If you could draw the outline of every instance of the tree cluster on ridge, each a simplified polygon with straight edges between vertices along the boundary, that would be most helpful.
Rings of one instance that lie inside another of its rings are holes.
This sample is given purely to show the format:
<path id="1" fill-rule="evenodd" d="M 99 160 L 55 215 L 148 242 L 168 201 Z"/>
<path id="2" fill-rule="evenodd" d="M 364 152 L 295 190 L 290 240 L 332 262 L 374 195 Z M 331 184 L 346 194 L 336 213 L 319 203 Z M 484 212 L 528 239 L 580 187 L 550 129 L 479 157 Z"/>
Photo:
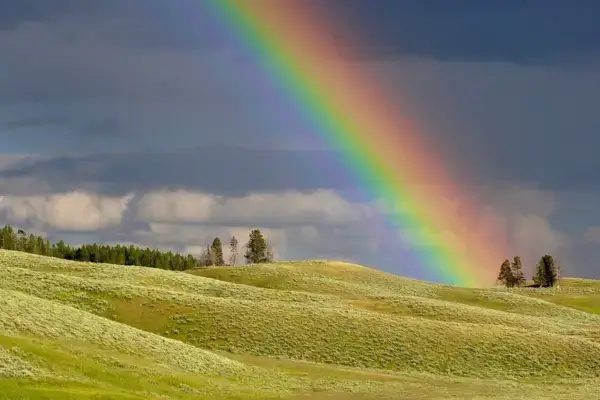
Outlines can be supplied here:
<path id="1" fill-rule="evenodd" d="M 238 240 L 234 235 L 229 241 L 229 258 L 225 262 L 221 239 L 217 237 L 196 257 L 190 254 L 185 255 L 170 251 L 121 245 L 86 244 L 76 247 L 67 244 L 61 240 L 56 243 L 52 243 L 41 236 L 28 233 L 21 229 L 15 230 L 11 225 L 5 225 L 0 231 L 0 249 L 15 250 L 35 254 L 76 261 L 150 267 L 169 270 L 181 271 L 204 266 L 235 266 L 238 260 Z M 265 263 L 274 261 L 274 252 L 269 240 L 265 238 L 259 229 L 255 229 L 250 232 L 244 257 L 247 264 Z"/>
<path id="2" fill-rule="evenodd" d="M 553 287 L 559 283 L 560 267 L 555 262 L 552 256 L 546 254 L 540 258 L 535 268 L 532 279 L 536 287 Z M 507 287 L 522 287 L 526 282 L 523 271 L 522 263 L 519 256 L 515 256 L 512 262 L 506 259 L 501 265 L 497 281 Z"/>

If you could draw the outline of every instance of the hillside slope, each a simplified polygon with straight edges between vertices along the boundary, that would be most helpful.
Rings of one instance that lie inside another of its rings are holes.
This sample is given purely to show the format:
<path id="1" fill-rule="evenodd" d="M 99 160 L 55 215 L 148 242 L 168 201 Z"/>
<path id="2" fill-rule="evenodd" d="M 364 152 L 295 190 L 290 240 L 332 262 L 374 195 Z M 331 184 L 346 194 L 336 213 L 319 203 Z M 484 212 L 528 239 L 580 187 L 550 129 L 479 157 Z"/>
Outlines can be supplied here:
<path id="1" fill-rule="evenodd" d="M 536 382 L 550 378 L 556 383 L 568 378 L 571 393 L 589 393 L 596 388 L 600 367 L 600 316 L 569 304 L 569 300 L 596 296 L 594 282 L 571 281 L 560 292 L 527 290 L 475 290 L 455 288 L 402 278 L 353 264 L 316 261 L 229 268 L 203 268 L 184 273 L 133 267 L 80 263 L 0 250 L 0 360 L 11 367 L 0 368 L 0 375 L 7 377 L 0 386 L 0 393 L 15 391 L 26 381 L 37 378 L 33 391 L 41 396 L 54 390 L 54 398 L 216 398 L 278 398 L 316 392 L 358 394 L 392 398 L 410 398 L 425 393 L 445 398 L 450 393 L 475 393 L 482 398 L 515 397 L 545 392 Z M 556 399 L 567 394 L 562 385 L 552 390 Z M 520 379 L 521 385 L 508 384 L 504 379 Z"/>

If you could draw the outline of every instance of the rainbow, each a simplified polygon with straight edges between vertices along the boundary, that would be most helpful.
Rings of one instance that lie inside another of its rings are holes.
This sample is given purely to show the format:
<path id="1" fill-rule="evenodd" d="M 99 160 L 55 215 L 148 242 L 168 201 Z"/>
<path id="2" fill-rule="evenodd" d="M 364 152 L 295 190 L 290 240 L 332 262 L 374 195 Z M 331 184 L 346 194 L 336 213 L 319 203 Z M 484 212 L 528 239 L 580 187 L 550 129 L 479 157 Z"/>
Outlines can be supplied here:
<path id="1" fill-rule="evenodd" d="M 498 267 L 504 257 L 502 246 L 483 242 L 479 229 L 469 232 L 469 227 L 482 224 L 473 207 L 460 215 L 448 203 L 447 198 L 460 198 L 461 192 L 446 173 L 439 156 L 427 152 L 415 124 L 399 115 L 399 111 L 377 87 L 375 80 L 360 70 L 355 63 L 339 62 L 334 56 L 341 43 L 332 41 L 333 27 L 323 22 L 323 15 L 311 10 L 310 3 L 301 1 L 213 0 L 206 3 L 218 19 L 251 54 L 281 93 L 290 97 L 293 103 L 325 142 L 342 153 L 346 162 L 369 194 L 383 201 L 391 224 L 418 242 L 426 241 L 427 245 L 418 254 L 428 272 L 446 283 L 461 286 L 477 287 L 488 286 L 495 281 Z M 440 184 L 419 186 L 415 183 L 433 181 Z"/>

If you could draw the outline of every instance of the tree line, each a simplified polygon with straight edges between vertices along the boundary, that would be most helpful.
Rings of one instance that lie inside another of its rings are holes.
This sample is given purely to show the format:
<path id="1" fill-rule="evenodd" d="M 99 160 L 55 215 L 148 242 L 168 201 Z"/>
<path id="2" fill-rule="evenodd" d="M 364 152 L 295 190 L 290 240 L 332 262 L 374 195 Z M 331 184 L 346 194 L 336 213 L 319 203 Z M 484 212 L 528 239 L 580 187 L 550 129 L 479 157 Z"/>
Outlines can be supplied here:
<path id="1" fill-rule="evenodd" d="M 227 262 L 224 258 L 223 247 L 220 237 L 216 237 L 201 253 L 198 258 L 190 254 L 185 255 L 175 252 L 134 246 L 98 244 L 85 244 L 77 247 L 66 244 L 63 240 L 53 243 L 49 240 L 32 233 L 28 233 L 21 229 L 15 230 L 11 225 L 5 225 L 0 231 L 0 249 L 12 250 L 69 260 L 98 263 L 107 263 L 121 265 L 140 266 L 170 270 L 181 271 L 204 266 L 237 266 L 239 241 L 234 235 L 228 241 L 229 255 Z M 258 228 L 250 231 L 243 256 L 247 264 L 265 263 L 274 261 L 274 252 L 270 242 Z"/>
<path id="2" fill-rule="evenodd" d="M 532 279 L 535 286 L 542 287 L 553 287 L 559 283 L 560 273 L 561 268 L 555 262 L 552 256 L 546 254 L 540 258 L 534 270 Z M 512 262 L 507 259 L 502 263 L 498 277 L 498 282 L 508 287 L 520 287 L 526 284 L 526 280 L 524 276 L 522 263 L 519 256 L 515 256 Z"/>

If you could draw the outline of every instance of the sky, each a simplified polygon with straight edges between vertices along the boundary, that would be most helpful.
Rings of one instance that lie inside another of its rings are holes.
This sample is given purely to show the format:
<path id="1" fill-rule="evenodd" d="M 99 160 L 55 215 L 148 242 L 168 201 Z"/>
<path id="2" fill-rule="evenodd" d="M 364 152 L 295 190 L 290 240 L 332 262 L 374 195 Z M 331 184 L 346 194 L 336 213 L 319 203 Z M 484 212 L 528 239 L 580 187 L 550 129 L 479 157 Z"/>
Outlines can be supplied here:
<path id="1" fill-rule="evenodd" d="M 414 251 L 425 247 L 400 227 L 390 228 L 376 196 L 364 194 L 337 149 L 328 147 L 283 94 L 268 89 L 269 77 L 260 74 L 256 62 L 198 0 L 79 1 L 75 0 L 0 0 L 0 221 L 75 244 L 92 242 L 133 244 L 197 253 L 217 235 L 225 241 L 233 234 L 244 243 L 251 228 L 260 228 L 272 241 L 279 259 L 339 259 L 363 264 L 401 275 L 431 279 L 415 259 Z M 357 66 L 374 77 L 400 113 L 419 123 L 419 135 L 435 154 L 443 155 L 444 166 L 465 187 L 461 197 L 446 199 L 458 210 L 466 206 L 500 222 L 501 232 L 488 240 L 507 240 L 512 255 L 522 255 L 527 273 L 542 254 L 554 254 L 567 275 L 600 278 L 596 261 L 600 256 L 600 160 L 596 157 L 600 142 L 600 22 L 600 3 L 593 1 L 414 1 L 302 0 L 331 20 L 332 36 L 340 35 L 336 63 Z M 440 185 L 434 179 L 409 185 Z"/>

